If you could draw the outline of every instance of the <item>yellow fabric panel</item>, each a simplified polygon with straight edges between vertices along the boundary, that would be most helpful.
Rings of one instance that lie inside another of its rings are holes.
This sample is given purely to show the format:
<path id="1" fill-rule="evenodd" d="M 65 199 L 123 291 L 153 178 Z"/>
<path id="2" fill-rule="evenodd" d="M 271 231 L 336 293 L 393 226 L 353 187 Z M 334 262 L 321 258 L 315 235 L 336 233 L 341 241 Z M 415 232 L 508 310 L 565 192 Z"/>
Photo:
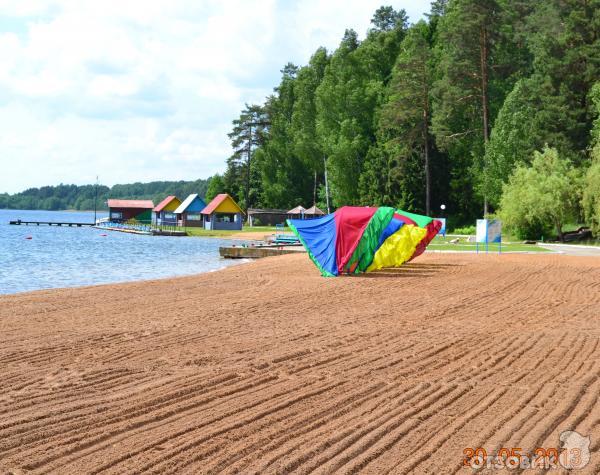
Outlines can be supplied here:
<path id="1" fill-rule="evenodd" d="M 169 202 L 165 207 L 163 210 L 164 211 L 174 211 L 181 205 L 181 201 L 179 199 L 175 198 Z"/>
<path id="2" fill-rule="evenodd" d="M 380 269 L 387 267 L 399 267 L 411 257 L 415 251 L 417 244 L 427 235 L 427 229 L 416 226 L 405 224 L 395 233 L 387 238 L 383 244 L 376 252 L 372 264 L 368 267 L 367 272 Z"/>
<path id="3" fill-rule="evenodd" d="M 229 197 L 227 197 L 215 210 L 215 212 L 222 213 L 236 213 L 241 212 L 241 210 L 237 204 Z"/>

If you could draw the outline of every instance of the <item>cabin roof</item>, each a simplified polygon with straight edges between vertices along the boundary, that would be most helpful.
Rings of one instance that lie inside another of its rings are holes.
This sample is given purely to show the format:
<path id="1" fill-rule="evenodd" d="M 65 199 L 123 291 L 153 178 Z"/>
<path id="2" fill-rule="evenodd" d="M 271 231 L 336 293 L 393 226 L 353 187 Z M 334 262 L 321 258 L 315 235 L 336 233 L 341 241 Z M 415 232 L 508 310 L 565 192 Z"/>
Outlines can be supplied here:
<path id="1" fill-rule="evenodd" d="M 131 208 L 146 209 L 150 209 L 154 208 L 154 203 L 150 200 L 136 200 L 114 199 L 108 199 L 107 202 L 109 208 Z"/>
<path id="2" fill-rule="evenodd" d="M 288 211 L 287 210 L 287 214 L 302 214 L 302 213 L 307 210 L 302 206 L 300 205 Z"/>
<path id="3" fill-rule="evenodd" d="M 305 210 L 304 213 L 306 215 L 324 215 L 326 214 L 315 205 Z"/>
<path id="4" fill-rule="evenodd" d="M 177 208 L 174 212 L 176 214 L 180 214 L 186 211 L 192 204 L 195 200 L 199 200 L 203 205 L 205 205 L 204 201 L 200 198 L 198 194 L 194 193 L 195 194 L 190 194 Z"/>
<path id="5" fill-rule="evenodd" d="M 209 215 L 216 211 L 219 207 L 221 205 L 227 201 L 230 201 L 239 212 L 244 213 L 239 206 L 231 196 L 226 193 L 222 193 L 217 195 L 202 211 L 202 214 Z"/>
<path id="6" fill-rule="evenodd" d="M 164 208 L 174 200 L 180 201 L 178 199 L 175 195 L 169 195 L 157 205 L 154 207 L 153 211 L 155 212 L 159 212 L 163 210 Z"/>

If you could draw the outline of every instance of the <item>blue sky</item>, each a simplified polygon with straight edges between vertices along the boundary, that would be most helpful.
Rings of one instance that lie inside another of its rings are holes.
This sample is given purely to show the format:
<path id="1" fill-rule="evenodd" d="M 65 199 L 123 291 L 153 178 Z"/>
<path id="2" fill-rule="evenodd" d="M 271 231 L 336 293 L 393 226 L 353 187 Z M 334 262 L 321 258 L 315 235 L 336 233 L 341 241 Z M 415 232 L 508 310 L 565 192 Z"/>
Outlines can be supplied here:
<path id="1" fill-rule="evenodd" d="M 354 28 L 363 38 L 373 13 L 382 1 L 358 0 L 249 1 L 237 0 L 210 1 L 190 0 L 60 0 L 0 0 L 0 192 L 17 192 L 29 187 L 62 183 L 91 184 L 97 174 L 103 184 L 204 178 L 222 171 L 230 150 L 227 134 L 244 103 L 262 102 L 279 80 L 281 67 L 289 61 L 302 66 L 319 45 L 333 51 L 347 28 Z M 392 1 L 394 8 L 405 8 L 412 22 L 419 20 L 429 8 L 429 1 Z"/>

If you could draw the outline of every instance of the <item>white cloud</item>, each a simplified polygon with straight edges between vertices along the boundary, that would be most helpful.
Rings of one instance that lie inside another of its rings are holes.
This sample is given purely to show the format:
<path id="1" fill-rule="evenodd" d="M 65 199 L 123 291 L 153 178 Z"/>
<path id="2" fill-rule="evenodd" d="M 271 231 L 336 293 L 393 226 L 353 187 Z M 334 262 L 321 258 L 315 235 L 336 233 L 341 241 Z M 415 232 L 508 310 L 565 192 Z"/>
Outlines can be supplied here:
<path id="1" fill-rule="evenodd" d="M 345 28 L 355 28 L 362 36 L 379 1 L 305 0 L 301 2 L 219 0 L 102 0 L 0 0 L 0 166 L 0 192 L 15 192 L 30 186 L 61 183 L 90 183 L 97 174 L 103 183 L 109 184 L 160 179 L 194 179 L 222 171 L 230 151 L 227 131 L 244 104 L 262 101 L 276 85 L 281 67 L 289 60 L 303 65 L 318 46 L 335 49 Z M 413 19 L 428 9 L 429 2 L 401 1 L 395 7 L 407 6 Z"/>

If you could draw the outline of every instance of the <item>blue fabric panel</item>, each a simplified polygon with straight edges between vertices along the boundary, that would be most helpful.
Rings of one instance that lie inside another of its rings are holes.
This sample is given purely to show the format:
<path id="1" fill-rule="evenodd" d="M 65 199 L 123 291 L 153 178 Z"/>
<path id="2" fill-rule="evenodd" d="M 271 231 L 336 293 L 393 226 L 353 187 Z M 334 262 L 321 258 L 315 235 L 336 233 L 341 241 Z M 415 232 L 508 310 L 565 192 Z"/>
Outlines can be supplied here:
<path id="1" fill-rule="evenodd" d="M 334 214 L 330 214 L 319 218 L 302 220 L 298 219 L 288 220 L 296 229 L 299 236 L 308 250 L 323 269 L 333 275 L 338 275 L 336 256 L 336 227 Z"/>
<path id="2" fill-rule="evenodd" d="M 380 237 L 378 245 L 376 250 L 380 248 L 387 238 L 397 232 L 404 224 L 402 221 L 396 218 L 393 218 L 385 229 Z"/>

